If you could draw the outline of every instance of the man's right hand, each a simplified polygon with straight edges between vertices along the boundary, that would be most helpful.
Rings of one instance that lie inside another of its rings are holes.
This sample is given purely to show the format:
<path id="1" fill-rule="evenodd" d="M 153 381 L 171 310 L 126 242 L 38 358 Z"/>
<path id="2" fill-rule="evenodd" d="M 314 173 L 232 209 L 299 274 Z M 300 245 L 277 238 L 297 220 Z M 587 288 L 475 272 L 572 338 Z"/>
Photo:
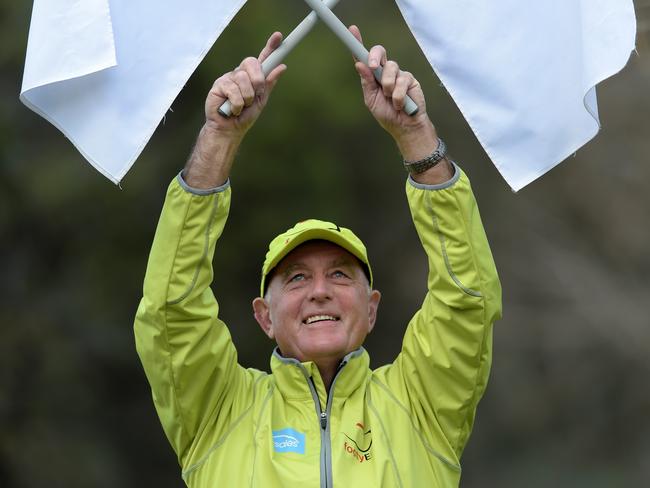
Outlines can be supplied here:
<path id="1" fill-rule="evenodd" d="M 267 102 L 270 94 L 277 81 L 286 68 L 284 64 L 279 65 L 265 78 L 260 64 L 282 43 L 282 34 L 276 31 L 269 38 L 258 58 L 248 57 L 234 70 L 223 75 L 215 81 L 206 99 L 205 106 L 206 121 L 197 139 L 195 146 L 183 172 L 183 177 L 189 186 L 199 189 L 207 189 L 222 185 L 228 179 L 236 151 L 246 133 L 256 121 Z M 219 114 L 218 109 L 226 100 L 230 100 L 232 116 L 227 118 Z"/>
<path id="2" fill-rule="evenodd" d="M 282 43 L 282 34 L 276 31 L 269 38 L 258 58 L 250 57 L 244 59 L 236 69 L 218 78 L 214 83 L 206 99 L 205 108 L 206 124 L 217 130 L 224 132 L 232 132 L 234 136 L 242 137 L 257 119 L 268 100 L 270 94 L 277 81 L 286 68 L 284 64 L 279 65 L 265 78 L 260 64 Z M 218 113 L 218 109 L 227 99 L 231 102 L 232 117 L 226 118 Z"/>

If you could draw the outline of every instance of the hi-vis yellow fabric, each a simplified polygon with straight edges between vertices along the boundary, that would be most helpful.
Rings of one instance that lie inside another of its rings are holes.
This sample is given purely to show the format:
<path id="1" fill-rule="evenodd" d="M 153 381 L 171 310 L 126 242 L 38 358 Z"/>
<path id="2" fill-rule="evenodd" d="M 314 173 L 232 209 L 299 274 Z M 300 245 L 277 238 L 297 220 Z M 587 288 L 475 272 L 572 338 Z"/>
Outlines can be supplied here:
<path id="1" fill-rule="evenodd" d="M 144 294 L 134 322 L 137 348 L 153 391 L 154 403 L 167 436 L 177 454 L 187 486 L 193 487 L 392 487 L 455 487 L 460 479 L 459 459 L 473 425 L 476 406 L 484 391 L 490 370 L 492 323 L 501 316 L 501 289 L 468 178 L 456 168 L 458 177 L 446 188 L 419 188 L 409 181 L 406 192 L 415 225 L 429 260 L 428 289 L 422 307 L 409 322 L 400 355 L 393 363 L 371 371 L 367 352 L 362 348 L 345 357 L 328 395 L 315 365 L 281 357 L 276 350 L 271 358 L 271 374 L 240 366 L 227 326 L 218 318 L 220 310 L 209 286 L 213 278 L 212 255 L 229 213 L 230 187 L 209 195 L 195 195 L 184 190 L 176 180 L 171 183 L 153 244 L 144 285 Z M 248 318 L 230 327 L 255 327 Z M 401 325 L 379 323 L 373 333 L 382 334 L 382 328 Z"/>
<path id="2" fill-rule="evenodd" d="M 264 296 L 267 284 L 267 276 L 279 263 L 283 258 L 302 243 L 312 240 L 326 240 L 336 244 L 346 250 L 357 258 L 363 266 L 371 287 L 373 286 L 372 273 L 365 245 L 351 230 L 333 223 L 316 219 L 308 219 L 298 223 L 272 240 L 269 246 L 262 268 L 262 275 L 260 289 L 260 296 Z"/>

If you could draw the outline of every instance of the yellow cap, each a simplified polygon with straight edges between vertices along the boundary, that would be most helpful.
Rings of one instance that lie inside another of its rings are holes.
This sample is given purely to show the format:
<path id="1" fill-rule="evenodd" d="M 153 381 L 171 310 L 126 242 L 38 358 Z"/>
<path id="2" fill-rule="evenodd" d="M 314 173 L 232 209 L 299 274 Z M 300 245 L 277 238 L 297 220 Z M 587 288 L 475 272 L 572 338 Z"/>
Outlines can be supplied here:
<path id="1" fill-rule="evenodd" d="M 363 266 L 371 287 L 373 283 L 372 274 L 365 245 L 351 230 L 339 226 L 333 223 L 314 219 L 309 219 L 298 223 L 293 227 L 273 239 L 269 246 L 262 269 L 260 295 L 264 296 L 266 284 L 265 282 L 268 275 L 288 253 L 304 242 L 315 240 L 325 240 L 333 243 L 343 248 L 360 260 Z"/>

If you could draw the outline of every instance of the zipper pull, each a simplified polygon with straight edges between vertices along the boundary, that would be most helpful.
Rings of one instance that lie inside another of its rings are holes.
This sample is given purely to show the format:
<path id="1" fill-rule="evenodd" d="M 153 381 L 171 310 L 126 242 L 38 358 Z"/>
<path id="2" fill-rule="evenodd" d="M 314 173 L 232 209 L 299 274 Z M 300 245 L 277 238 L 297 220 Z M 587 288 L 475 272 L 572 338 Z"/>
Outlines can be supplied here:
<path id="1" fill-rule="evenodd" d="M 321 428 L 324 430 L 326 430 L 327 424 L 327 414 L 326 412 L 322 412 L 320 416 L 320 420 Z"/>

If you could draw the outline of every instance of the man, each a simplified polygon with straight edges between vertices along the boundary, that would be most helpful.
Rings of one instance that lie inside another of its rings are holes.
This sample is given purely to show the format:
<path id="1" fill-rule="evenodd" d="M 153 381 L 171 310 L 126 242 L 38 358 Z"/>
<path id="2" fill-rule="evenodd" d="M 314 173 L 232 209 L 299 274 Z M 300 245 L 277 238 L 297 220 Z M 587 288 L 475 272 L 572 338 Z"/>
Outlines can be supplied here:
<path id="1" fill-rule="evenodd" d="M 444 149 L 428 116 L 422 91 L 413 76 L 386 59 L 385 49 L 378 45 L 370 51 L 369 66 L 356 62 L 366 105 L 383 128 L 394 138 L 411 173 L 406 192 L 414 221 L 429 261 L 428 290 L 422 306 L 409 324 L 399 356 L 394 363 L 372 371 L 362 343 L 374 325 L 381 294 L 372 288 L 372 272 L 363 243 L 350 231 L 328 222 L 309 220 L 298 224 L 272 241 L 263 266 L 260 297 L 253 299 L 254 315 L 264 332 L 279 344 L 271 358 L 272 374 L 241 367 L 211 289 L 213 251 L 227 219 L 230 197 L 229 174 L 237 147 L 260 113 L 285 67 L 280 65 L 265 80 L 259 64 L 281 43 L 281 34 L 275 32 L 258 58 L 246 58 L 236 70 L 217 79 L 206 100 L 206 119 L 186 168 L 170 185 L 149 260 L 142 299 L 135 322 L 137 348 L 153 391 L 154 402 L 166 433 L 177 454 L 188 486 L 279 487 L 457 487 L 460 476 L 459 459 L 472 427 L 476 407 L 486 385 L 490 363 L 492 324 L 500 315 L 500 285 L 469 183 L 462 171 L 443 156 Z M 421 108 L 412 118 L 401 111 L 407 92 Z M 229 98 L 235 116 L 227 120 L 217 114 L 217 108 Z M 381 85 L 376 83 L 369 68 L 384 67 Z M 360 39 L 358 28 L 350 29 Z"/>

